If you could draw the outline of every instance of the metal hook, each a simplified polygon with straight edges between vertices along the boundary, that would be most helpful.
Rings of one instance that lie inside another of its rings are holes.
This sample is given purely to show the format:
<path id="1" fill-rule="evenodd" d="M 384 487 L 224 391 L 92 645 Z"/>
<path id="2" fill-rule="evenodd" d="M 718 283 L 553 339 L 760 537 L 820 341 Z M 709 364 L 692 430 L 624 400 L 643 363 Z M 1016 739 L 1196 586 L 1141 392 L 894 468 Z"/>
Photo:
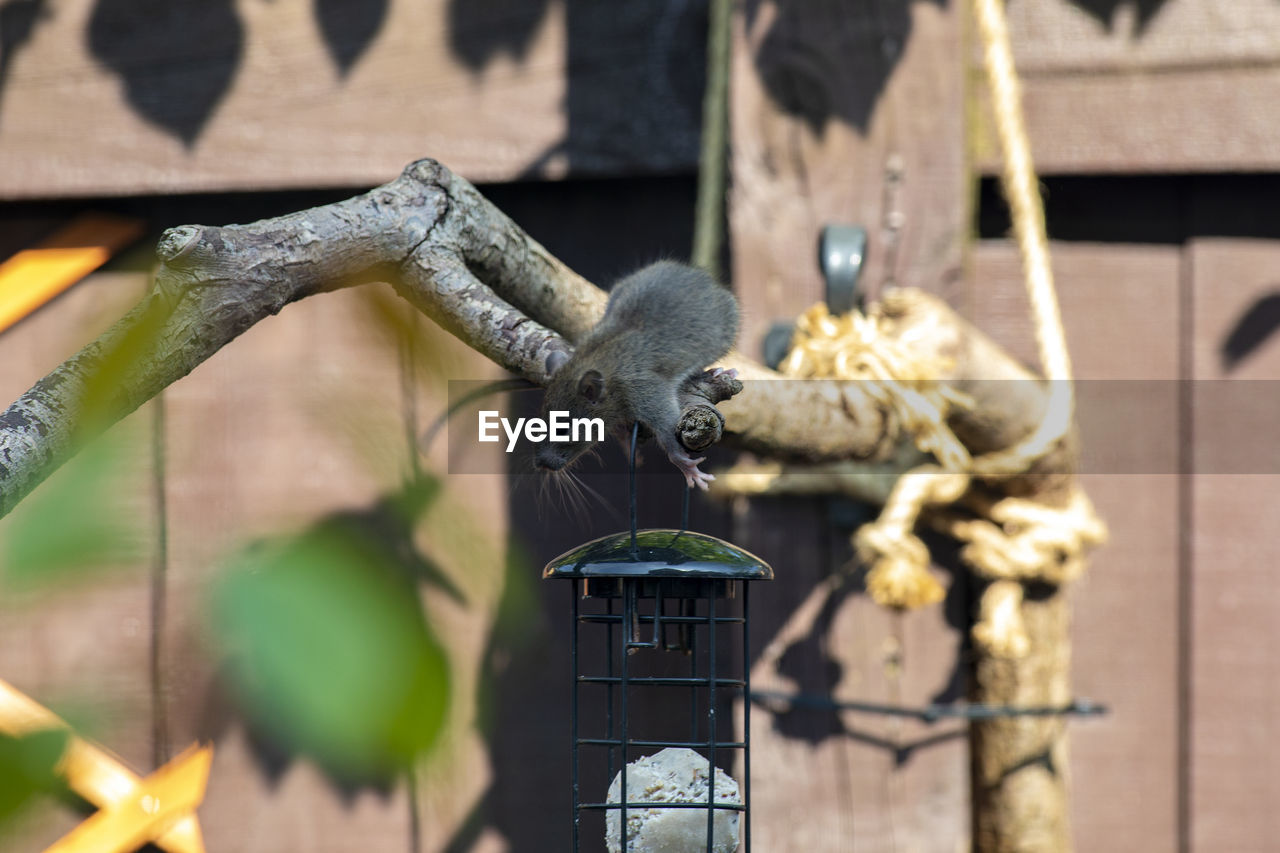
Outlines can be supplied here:
<path id="1" fill-rule="evenodd" d="M 819 265 L 826 283 L 826 301 L 831 314 L 844 314 L 856 307 L 861 308 L 864 301 L 864 294 L 860 292 L 858 286 L 867 247 L 867 231 L 862 226 L 850 225 L 828 224 L 822 230 L 819 242 Z"/>
<path id="2" fill-rule="evenodd" d="M 825 300 L 830 312 L 837 315 L 846 313 L 855 308 L 862 309 L 866 295 L 858 288 L 867 249 L 867 230 L 859 225 L 828 224 L 822 228 L 818 245 L 818 260 L 825 282 Z M 771 325 L 762 342 L 763 360 L 772 369 L 777 369 L 789 353 L 794 330 L 794 321 L 780 321 Z"/>

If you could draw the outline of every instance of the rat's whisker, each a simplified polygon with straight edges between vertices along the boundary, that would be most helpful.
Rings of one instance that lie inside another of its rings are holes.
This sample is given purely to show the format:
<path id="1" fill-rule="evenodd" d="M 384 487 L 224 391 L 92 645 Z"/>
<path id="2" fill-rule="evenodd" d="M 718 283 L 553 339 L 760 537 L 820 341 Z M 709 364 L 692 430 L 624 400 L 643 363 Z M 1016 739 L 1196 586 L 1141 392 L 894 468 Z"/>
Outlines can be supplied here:
<path id="1" fill-rule="evenodd" d="M 570 475 L 585 494 L 590 495 L 595 501 L 597 505 L 603 508 L 612 521 L 616 523 L 620 523 L 622 519 L 621 513 L 597 490 L 588 484 L 579 473 L 570 472 Z"/>
<path id="2" fill-rule="evenodd" d="M 579 524 L 586 526 L 591 517 L 593 508 L 587 494 L 588 487 L 571 471 L 566 471 L 566 484 L 571 495 L 575 508 L 574 514 Z"/>

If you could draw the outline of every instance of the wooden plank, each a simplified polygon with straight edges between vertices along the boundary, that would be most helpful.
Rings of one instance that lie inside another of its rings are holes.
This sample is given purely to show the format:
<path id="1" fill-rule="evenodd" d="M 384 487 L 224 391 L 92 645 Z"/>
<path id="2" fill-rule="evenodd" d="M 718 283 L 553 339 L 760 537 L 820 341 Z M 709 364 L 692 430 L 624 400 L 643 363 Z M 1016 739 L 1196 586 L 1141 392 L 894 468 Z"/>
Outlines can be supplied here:
<path id="1" fill-rule="evenodd" d="M 1264 420 L 1247 401 L 1276 398 L 1271 383 L 1280 378 L 1280 340 L 1274 335 L 1275 311 L 1267 311 L 1267 297 L 1274 299 L 1280 241 L 1203 239 L 1189 243 L 1194 326 L 1190 363 L 1195 377 L 1192 427 L 1199 469 L 1192 486 L 1192 550 L 1194 589 L 1190 616 L 1194 648 L 1191 679 L 1191 837 L 1193 850 L 1265 851 L 1273 848 L 1280 824 L 1274 804 L 1280 796 L 1280 784 L 1270 770 L 1280 759 L 1280 729 L 1273 711 L 1280 701 L 1280 664 L 1270 652 L 1280 644 L 1280 592 L 1273 581 L 1274 567 L 1280 559 L 1280 544 L 1275 535 L 1275 516 L 1280 494 L 1280 472 L 1272 464 L 1249 474 L 1220 472 L 1213 463 L 1222 442 L 1257 448 L 1259 460 L 1274 442 L 1275 410 Z M 1262 322 L 1253 324 L 1256 347 L 1234 364 L 1223 359 L 1224 347 L 1254 310 Z M 1242 391 L 1230 386 L 1248 381 Z"/>
<path id="2" fill-rule="evenodd" d="M 827 223 L 864 224 L 871 237 L 862 282 L 874 290 L 891 280 L 960 298 L 961 248 L 967 230 L 963 128 L 963 57 L 957 4 L 889 4 L 875 13 L 857 4 L 748 4 L 735 37 L 731 116 L 733 193 L 729 212 L 734 285 L 744 308 L 740 348 L 755 354 L 770 322 L 790 319 L 823 296 L 816 254 L 820 229 Z M 760 850 L 908 849 L 952 852 L 969 825 L 967 740 L 947 730 L 873 716 L 800 712 L 774 717 L 757 707 L 753 725 L 753 845 Z M 818 625 L 804 632 L 781 664 L 757 657 L 752 685 L 833 695 L 841 699 L 924 704 L 954 688 L 959 638 L 940 607 L 896 619 L 847 588 L 824 607 Z M 774 561 L 782 583 L 756 596 L 759 649 L 773 643 L 817 585 L 850 560 L 847 532 L 831 533 L 822 503 L 753 504 L 737 528 L 739 542 Z M 943 733 L 939 741 L 898 756 L 895 748 Z"/>
<path id="3" fill-rule="evenodd" d="M 1280 88 L 1280 9 L 1265 0 L 1242 0 L 1227 7 L 1209 0 L 1179 0 L 1147 5 L 1093 5 L 1062 0 L 1010 5 L 1008 15 L 1016 62 L 1024 84 L 1024 101 L 1036 164 L 1042 173 L 1271 170 L 1280 159 L 1280 149 L 1274 142 L 1280 119 L 1275 110 L 1263 108 Z M 976 161 L 983 171 L 994 174 L 1001 168 L 984 87 L 979 88 L 980 107 L 974 134 Z M 977 70 L 979 46 L 975 45 L 971 65 Z"/>
<path id="4" fill-rule="evenodd" d="M 132 441 L 121 445 L 131 455 L 121 469 L 118 497 L 137 526 L 138 563 L 109 570 L 101 569 L 71 583 L 55 584 L 38 596 L 5 594 L 0 602 L 0 677 L 31 697 L 67 717 L 85 735 L 103 744 L 137 772 L 153 770 L 153 728 L 150 673 L 151 583 L 149 575 L 150 543 L 154 531 L 149 452 L 150 413 L 143 410 L 113 429 L 112 436 L 128 434 Z M 14 400 L 47 372 L 114 321 L 142 292 L 143 276 L 125 273 L 96 273 L 76 288 L 0 335 L 0 396 Z M 59 802 L 44 800 L 14 836 L 3 839 L 13 849 L 42 850 L 78 824 L 83 815 Z M 23 506 L 0 522 L 0 537 L 8 537 L 23 521 Z M 30 496 L 34 500 L 73 472 L 65 468 Z"/>
<path id="5" fill-rule="evenodd" d="M 1076 695 L 1109 705 L 1112 713 L 1101 719 L 1071 723 L 1072 826 L 1077 850 L 1177 848 L 1178 645 L 1170 640 L 1178 631 L 1177 537 L 1171 535 L 1178 517 L 1177 460 L 1178 293 L 1181 253 L 1177 246 L 1055 243 L 1051 247 L 1058 293 L 1079 387 L 1084 450 L 1082 485 L 1111 530 L 1111 542 L 1095 554 L 1088 572 L 1073 590 L 1073 682 Z M 983 331 L 1035 366 L 1034 340 L 1017 248 L 1007 241 L 980 242 L 974 250 L 969 314 Z M 1108 410 L 1133 394 L 1148 405 L 1118 417 Z"/>
<path id="6" fill-rule="evenodd" d="M 655 0 L 627 4 L 624 12 L 578 4 L 537 4 L 487 13 L 475 4 L 405 0 L 334 3 L 203 4 L 160 13 L 88 0 L 69 0 L 31 23 L 29 36 L 6 48 L 3 101 L 0 105 L 0 198 L 106 195 L 379 184 L 419 157 L 433 156 L 472 180 L 691 169 L 696 164 L 703 32 L 701 2 L 677 11 Z M 617 91 L 641 92 L 645 97 L 618 99 Z"/>
<path id="7" fill-rule="evenodd" d="M 1274 171 L 1280 163 L 1280 112 L 1272 106 L 1280 99 L 1280 67 L 1268 65 L 1167 71 L 1029 76 L 1023 81 L 1026 120 L 1036 166 L 1041 174 L 1243 171 Z M 985 89 L 981 87 L 973 140 L 976 164 L 989 175 L 1000 172 L 1000 158 Z"/>
<path id="8" fill-rule="evenodd" d="M 1066 242 L 1051 241 L 1050 248 L 1057 291 L 1077 380 L 1172 380 L 1177 378 L 1176 310 L 1180 252 L 1173 246 Z M 1031 314 L 1023 284 L 1021 260 L 1012 241 L 980 241 L 973 250 L 971 279 L 964 314 L 995 340 L 1039 373 Z"/>
<path id="9" fill-rule="evenodd" d="M 1059 0 L 1009 5 L 1009 22 L 1017 66 L 1023 81 L 1025 110 L 1035 163 L 1041 173 L 1111 173 L 1274 170 L 1280 161 L 1280 113 L 1270 107 L 1280 90 L 1280 8 L 1266 0 L 1242 0 L 1228 6 L 1208 0 L 1173 0 L 1152 4 L 1090 4 Z M 976 162 L 985 173 L 999 173 L 1000 159 L 984 85 L 976 87 L 980 103 L 973 135 Z M 975 76 L 980 74 L 979 44 L 969 59 Z"/>
<path id="10" fill-rule="evenodd" d="M 1228 6 L 1214 0 L 1162 0 L 1146 3 L 1094 3 L 1069 0 L 1044 0 L 1034 3 L 1008 5 L 1008 21 L 1019 71 L 1029 76 L 1075 73 L 1098 74 L 1135 71 L 1162 72 L 1174 69 L 1211 69 L 1231 65 L 1275 64 L 1280 58 L 1280 9 L 1271 0 L 1235 0 Z"/>

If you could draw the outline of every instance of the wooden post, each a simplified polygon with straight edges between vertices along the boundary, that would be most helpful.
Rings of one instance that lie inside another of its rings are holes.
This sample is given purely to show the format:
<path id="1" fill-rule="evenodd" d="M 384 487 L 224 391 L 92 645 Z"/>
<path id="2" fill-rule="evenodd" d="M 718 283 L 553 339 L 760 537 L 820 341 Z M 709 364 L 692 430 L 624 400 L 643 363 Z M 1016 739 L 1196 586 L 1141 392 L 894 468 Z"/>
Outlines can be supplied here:
<path id="1" fill-rule="evenodd" d="M 968 197 L 964 134 L 964 61 L 959 4 L 796 2 L 744 3 L 735 32 L 731 97 L 731 279 L 744 308 L 740 351 L 758 358 L 762 335 L 772 321 L 792 319 L 823 296 L 816 251 L 820 232 L 828 222 L 866 226 L 870 241 L 862 280 L 874 290 L 889 282 L 919 287 L 959 302 Z M 889 849 L 952 850 L 966 832 L 969 815 L 969 768 L 963 727 L 853 714 L 792 713 L 771 724 L 758 705 L 753 726 L 753 845 L 758 849 Z M 965 611 L 963 583 L 955 587 L 947 606 L 905 615 L 887 613 L 859 594 L 837 593 L 815 616 L 814 628 L 797 638 L 788 633 L 816 585 L 824 583 L 852 558 L 848 535 L 829 524 L 826 503 L 796 500 L 740 504 L 734 539 L 761 553 L 779 553 L 789 582 L 755 603 L 759 650 L 778 643 L 777 667 L 758 659 L 752 684 L 884 702 L 926 704 L 966 680 L 952 653 L 961 639 L 948 621 Z"/>

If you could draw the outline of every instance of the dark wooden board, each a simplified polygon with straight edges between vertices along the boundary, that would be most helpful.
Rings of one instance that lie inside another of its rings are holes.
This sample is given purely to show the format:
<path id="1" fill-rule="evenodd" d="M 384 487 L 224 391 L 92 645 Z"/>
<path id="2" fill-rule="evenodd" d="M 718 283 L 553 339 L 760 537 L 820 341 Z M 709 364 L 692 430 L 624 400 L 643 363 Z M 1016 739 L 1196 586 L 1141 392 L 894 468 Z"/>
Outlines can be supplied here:
<path id="1" fill-rule="evenodd" d="M 1070 728 L 1072 826 L 1077 850 L 1175 850 L 1177 826 L 1178 732 L 1178 574 L 1177 401 L 1180 249 L 1175 246 L 1052 243 L 1056 283 L 1083 410 L 1081 419 L 1098 427 L 1084 435 L 1085 489 L 1111 531 L 1111 542 L 1095 553 L 1087 574 L 1073 589 L 1072 676 L 1075 695 L 1106 704 L 1112 711 L 1103 719 L 1072 721 Z M 968 311 L 986 334 L 1036 366 L 1034 337 L 1016 246 L 1004 241 L 979 242 L 974 252 Z M 1131 395 L 1145 395 L 1150 403 L 1121 421 L 1096 407 L 1117 405 Z M 1120 463 L 1132 473 L 1114 473 L 1108 466 Z M 1100 444 L 1115 455 L 1099 453 Z"/>
<path id="2" fill-rule="evenodd" d="M 1198 459 L 1191 495 L 1193 590 L 1190 619 L 1193 648 L 1190 703 L 1191 837 L 1193 850 L 1265 851 L 1272 848 L 1280 828 L 1280 817 L 1274 807 L 1280 788 L 1272 769 L 1280 759 L 1275 709 L 1280 701 L 1280 667 L 1272 651 L 1280 644 L 1280 593 L 1274 581 L 1274 569 L 1280 559 L 1280 542 L 1275 529 L 1280 500 L 1280 471 L 1272 461 L 1277 407 L 1252 404 L 1277 399 L 1275 380 L 1280 379 L 1280 342 L 1274 335 L 1275 311 L 1266 309 L 1280 282 L 1280 242 L 1255 240 L 1201 239 L 1189 243 L 1194 337 L 1189 342 L 1194 383 L 1192 428 Z M 1253 323 L 1255 346 L 1236 363 L 1223 363 L 1224 344 L 1248 322 L 1250 314 L 1272 320 Z M 1257 459 L 1256 473 L 1226 472 L 1217 464 L 1223 444 L 1238 444 Z"/>

